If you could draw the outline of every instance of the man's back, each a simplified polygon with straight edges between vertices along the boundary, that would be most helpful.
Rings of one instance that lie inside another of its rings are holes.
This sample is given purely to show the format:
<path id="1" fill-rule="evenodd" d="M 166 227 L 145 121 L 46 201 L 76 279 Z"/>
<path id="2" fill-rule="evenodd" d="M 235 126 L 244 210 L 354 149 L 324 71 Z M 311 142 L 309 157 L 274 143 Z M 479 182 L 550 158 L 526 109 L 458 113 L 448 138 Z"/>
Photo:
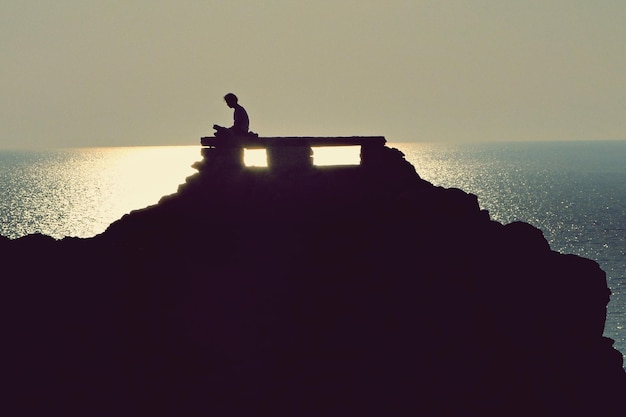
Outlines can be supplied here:
<path id="1" fill-rule="evenodd" d="M 234 123 L 232 129 L 234 131 L 237 133 L 248 133 L 249 127 L 249 118 L 247 113 L 245 109 L 241 105 L 237 104 L 234 108 Z"/>

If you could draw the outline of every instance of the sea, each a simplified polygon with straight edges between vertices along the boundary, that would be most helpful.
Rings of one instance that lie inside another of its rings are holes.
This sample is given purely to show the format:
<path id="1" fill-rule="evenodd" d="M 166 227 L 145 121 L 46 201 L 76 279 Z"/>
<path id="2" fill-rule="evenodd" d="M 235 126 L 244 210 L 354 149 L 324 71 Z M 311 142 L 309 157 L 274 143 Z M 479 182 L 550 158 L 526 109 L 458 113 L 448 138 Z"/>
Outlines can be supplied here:
<path id="1" fill-rule="evenodd" d="M 505 224 L 515 221 L 524 221 L 541 229 L 553 250 L 596 260 L 606 273 L 612 293 L 604 335 L 615 340 L 615 347 L 626 356 L 626 188 L 626 141 L 564 141 L 560 142 L 510 142 L 459 144 L 443 143 L 387 143 L 403 152 L 422 178 L 438 186 L 459 188 L 477 196 L 481 207 L 489 211 L 492 219 Z M 67 236 L 88 238 L 104 232 L 111 223 L 133 210 L 156 204 L 161 197 L 174 193 L 187 177 L 197 172 L 191 165 L 201 159 L 199 146 L 131 147 L 64 149 L 42 151 L 0 150 L 0 235 L 15 239 L 28 234 L 41 233 L 60 239 Z M 358 164 L 358 148 L 314 149 L 314 163 L 318 165 Z M 264 151 L 248 151 L 245 156 L 247 166 L 262 166 L 266 165 Z"/>

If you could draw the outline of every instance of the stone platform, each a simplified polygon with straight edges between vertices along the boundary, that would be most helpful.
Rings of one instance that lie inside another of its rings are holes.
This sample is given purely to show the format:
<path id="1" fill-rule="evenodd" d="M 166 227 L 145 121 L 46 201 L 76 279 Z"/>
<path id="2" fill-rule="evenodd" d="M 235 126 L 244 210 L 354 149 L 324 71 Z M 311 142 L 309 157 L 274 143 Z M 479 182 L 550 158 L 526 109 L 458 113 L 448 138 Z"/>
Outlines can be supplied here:
<path id="1" fill-rule="evenodd" d="M 305 169 L 313 166 L 312 155 L 312 147 L 355 146 L 361 146 L 361 165 L 367 165 L 373 163 L 377 159 L 376 155 L 385 148 L 386 139 L 382 136 L 321 137 L 259 137 L 255 135 L 246 135 L 229 138 L 201 137 L 202 154 L 206 162 L 213 166 L 228 167 L 241 167 L 245 166 L 243 158 L 244 149 L 266 149 L 269 168 L 275 170 Z"/>

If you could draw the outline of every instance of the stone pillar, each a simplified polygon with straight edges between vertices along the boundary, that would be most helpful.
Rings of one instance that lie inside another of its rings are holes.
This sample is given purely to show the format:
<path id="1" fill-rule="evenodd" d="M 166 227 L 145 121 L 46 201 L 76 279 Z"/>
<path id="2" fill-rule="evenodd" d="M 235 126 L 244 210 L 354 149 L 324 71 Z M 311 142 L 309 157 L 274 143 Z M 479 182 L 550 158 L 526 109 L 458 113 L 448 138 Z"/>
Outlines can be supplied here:
<path id="1" fill-rule="evenodd" d="M 241 147 L 235 147 L 222 146 L 218 147 L 206 147 L 202 148 L 202 155 L 204 158 L 204 166 L 211 169 L 240 169 L 244 167 L 244 149 Z"/>
<path id="2" fill-rule="evenodd" d="M 276 171 L 310 169 L 313 165 L 312 150 L 310 146 L 294 145 L 285 145 L 281 146 L 267 146 L 267 154 L 268 166 L 271 170 Z"/>
<path id="3" fill-rule="evenodd" d="M 386 153 L 385 154 L 386 147 L 378 145 L 362 145 L 360 154 L 361 162 L 361 167 L 374 167 L 382 165 L 385 159 Z"/>

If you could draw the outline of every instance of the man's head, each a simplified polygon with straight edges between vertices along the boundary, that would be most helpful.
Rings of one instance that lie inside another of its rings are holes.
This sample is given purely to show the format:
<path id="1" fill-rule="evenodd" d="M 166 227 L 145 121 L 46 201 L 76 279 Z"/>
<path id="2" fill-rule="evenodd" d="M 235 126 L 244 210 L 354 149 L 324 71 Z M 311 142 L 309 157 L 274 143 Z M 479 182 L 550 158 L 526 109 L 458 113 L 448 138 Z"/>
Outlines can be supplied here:
<path id="1" fill-rule="evenodd" d="M 236 106 L 238 102 L 238 99 L 236 95 L 232 93 L 229 93 L 224 96 L 224 99 L 228 107 L 232 108 Z"/>

